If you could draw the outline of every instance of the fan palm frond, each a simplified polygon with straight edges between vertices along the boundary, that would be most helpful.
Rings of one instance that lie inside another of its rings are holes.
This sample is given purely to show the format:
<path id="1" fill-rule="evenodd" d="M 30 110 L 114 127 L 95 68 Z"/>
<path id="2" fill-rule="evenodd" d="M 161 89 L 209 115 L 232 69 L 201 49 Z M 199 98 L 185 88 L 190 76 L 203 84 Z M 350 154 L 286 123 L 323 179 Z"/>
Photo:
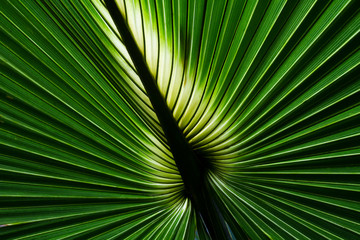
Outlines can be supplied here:
<path id="1" fill-rule="evenodd" d="M 206 1 L 119 0 L 63 1 L 57 0 L 11 1 L 5 0 L 0 6 L 0 239 L 277 239 L 359 239 L 360 183 L 360 86 L 359 49 L 360 15 L 357 1 L 240 1 L 236 0 Z"/>

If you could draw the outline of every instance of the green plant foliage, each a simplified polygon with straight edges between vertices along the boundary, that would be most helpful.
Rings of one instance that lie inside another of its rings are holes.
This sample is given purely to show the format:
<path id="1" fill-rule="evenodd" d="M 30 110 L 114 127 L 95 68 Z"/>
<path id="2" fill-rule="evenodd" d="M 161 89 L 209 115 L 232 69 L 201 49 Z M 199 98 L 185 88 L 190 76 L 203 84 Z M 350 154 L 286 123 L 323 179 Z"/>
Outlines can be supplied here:
<path id="1" fill-rule="evenodd" d="M 228 239 L 360 239 L 360 67 L 360 14 L 357 0 L 309 1 L 180 0 L 118 0 L 117 4 L 160 92 L 179 127 L 192 148 L 208 166 L 206 181 L 211 193 L 208 201 L 213 203 L 224 224 L 221 228 L 230 229 Z M 184 190 L 184 184 L 161 124 L 128 52 L 104 2 L 100 0 L 1 0 L 0 8 L 0 239 L 210 239 L 208 227 Z"/>

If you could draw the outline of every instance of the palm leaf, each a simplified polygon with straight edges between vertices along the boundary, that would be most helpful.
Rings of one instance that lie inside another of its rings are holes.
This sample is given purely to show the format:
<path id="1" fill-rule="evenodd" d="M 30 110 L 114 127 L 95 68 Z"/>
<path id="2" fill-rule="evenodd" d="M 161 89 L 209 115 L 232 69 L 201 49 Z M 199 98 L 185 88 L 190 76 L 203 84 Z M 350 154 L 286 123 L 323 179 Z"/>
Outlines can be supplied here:
<path id="1" fill-rule="evenodd" d="M 359 46 L 360 15 L 356 1 L 170 1 L 147 0 L 131 1 L 81 1 L 38 0 L 34 1 L 2 1 L 0 8 L 0 74 L 0 239 L 211 239 L 358 239 L 360 235 L 359 211 L 360 99 Z"/>

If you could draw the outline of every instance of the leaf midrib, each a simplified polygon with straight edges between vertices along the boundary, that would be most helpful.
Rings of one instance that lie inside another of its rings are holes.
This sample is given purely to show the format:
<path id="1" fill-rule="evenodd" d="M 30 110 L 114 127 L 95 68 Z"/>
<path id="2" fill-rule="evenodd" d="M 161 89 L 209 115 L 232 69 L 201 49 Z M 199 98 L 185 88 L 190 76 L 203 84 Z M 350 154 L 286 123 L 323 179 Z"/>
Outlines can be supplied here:
<path id="1" fill-rule="evenodd" d="M 223 218 L 217 209 L 216 204 L 212 198 L 209 190 L 209 186 L 205 180 L 209 165 L 203 163 L 204 159 L 194 151 L 184 136 L 166 103 L 141 53 L 119 9 L 114 0 L 105 0 L 107 8 L 122 38 L 122 40 L 132 60 L 143 85 L 151 102 L 167 140 L 169 146 L 178 169 L 183 181 L 185 190 L 184 196 L 188 197 L 194 205 L 196 210 L 203 220 L 205 227 L 209 232 L 210 236 L 214 239 L 230 239 L 229 233 Z"/>

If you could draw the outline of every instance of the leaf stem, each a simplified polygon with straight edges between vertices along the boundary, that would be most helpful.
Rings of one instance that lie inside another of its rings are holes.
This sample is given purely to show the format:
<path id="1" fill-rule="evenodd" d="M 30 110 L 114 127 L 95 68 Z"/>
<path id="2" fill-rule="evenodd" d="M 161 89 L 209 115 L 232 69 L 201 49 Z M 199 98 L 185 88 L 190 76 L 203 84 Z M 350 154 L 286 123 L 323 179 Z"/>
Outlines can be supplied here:
<path id="1" fill-rule="evenodd" d="M 197 210 L 200 214 L 207 229 L 212 239 L 230 239 L 228 231 L 224 224 L 224 220 L 219 214 L 209 193 L 209 187 L 206 183 L 205 178 L 207 170 L 201 163 L 199 159 L 185 138 L 176 121 L 172 115 L 154 80 L 142 55 L 131 33 L 128 28 L 124 18 L 121 13 L 114 0 L 105 0 L 107 8 L 117 28 L 121 35 L 123 43 L 126 47 L 149 98 L 161 125 L 174 158 L 176 164 L 183 180 L 186 192 Z"/>

